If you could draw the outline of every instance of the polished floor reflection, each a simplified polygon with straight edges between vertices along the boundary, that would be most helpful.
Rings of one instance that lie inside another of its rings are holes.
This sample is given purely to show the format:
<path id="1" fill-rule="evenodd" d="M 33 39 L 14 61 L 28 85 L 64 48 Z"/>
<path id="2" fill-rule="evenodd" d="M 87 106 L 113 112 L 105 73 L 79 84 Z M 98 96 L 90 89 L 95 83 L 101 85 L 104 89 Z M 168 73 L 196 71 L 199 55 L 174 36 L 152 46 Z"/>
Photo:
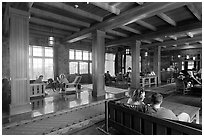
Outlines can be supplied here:
<path id="1" fill-rule="evenodd" d="M 69 95 L 63 94 L 61 94 L 57 91 L 53 92 L 52 90 L 47 90 L 47 95 L 45 98 L 41 97 L 31 98 L 31 101 L 32 111 L 28 113 L 24 114 L 17 115 L 13 116 L 9 116 L 8 112 L 3 112 L 2 117 L 2 121 L 3 125 L 7 125 L 13 123 L 18 122 L 22 120 L 28 120 L 35 117 L 44 115 L 45 114 L 53 113 L 58 111 L 75 107 L 87 104 L 98 101 L 100 101 L 92 97 L 92 90 L 88 88 L 82 88 L 81 90 L 77 91 L 77 93 Z M 115 97 L 115 95 L 110 93 L 106 93 L 105 98 L 111 98 Z"/>

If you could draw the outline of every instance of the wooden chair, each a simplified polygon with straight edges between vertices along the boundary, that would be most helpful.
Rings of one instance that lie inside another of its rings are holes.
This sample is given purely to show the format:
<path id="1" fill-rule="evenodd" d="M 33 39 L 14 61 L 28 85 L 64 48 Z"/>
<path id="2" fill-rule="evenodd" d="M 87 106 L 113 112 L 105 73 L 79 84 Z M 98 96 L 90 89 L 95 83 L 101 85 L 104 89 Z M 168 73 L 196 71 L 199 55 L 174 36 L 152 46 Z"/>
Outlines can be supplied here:
<path id="1" fill-rule="evenodd" d="M 81 80 L 82 76 L 76 76 L 73 82 L 71 83 L 66 84 L 65 87 L 65 93 L 70 91 L 74 91 L 72 90 L 76 91 L 76 89 L 80 89 L 81 87 L 81 85 L 79 84 Z"/>

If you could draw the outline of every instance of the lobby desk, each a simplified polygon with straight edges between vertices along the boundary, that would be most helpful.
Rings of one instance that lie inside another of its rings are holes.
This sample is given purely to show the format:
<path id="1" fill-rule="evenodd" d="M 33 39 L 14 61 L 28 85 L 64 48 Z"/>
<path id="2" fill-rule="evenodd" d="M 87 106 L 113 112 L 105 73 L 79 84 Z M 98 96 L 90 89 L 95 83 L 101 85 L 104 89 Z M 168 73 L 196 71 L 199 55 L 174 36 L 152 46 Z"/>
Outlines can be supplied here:
<path id="1" fill-rule="evenodd" d="M 196 120 L 196 123 L 199 124 L 199 112 L 200 108 L 198 107 L 191 106 L 178 103 L 171 102 L 167 101 L 162 101 L 164 102 L 160 105 L 163 107 L 167 108 L 171 110 L 177 115 L 183 112 L 187 113 L 188 114 L 189 114 L 191 121 L 191 122 L 195 120 Z"/>
<path id="2" fill-rule="evenodd" d="M 145 77 L 141 77 L 140 80 L 141 87 L 145 87 L 146 86 L 151 87 L 153 85 L 157 85 L 157 76 L 149 76 Z"/>

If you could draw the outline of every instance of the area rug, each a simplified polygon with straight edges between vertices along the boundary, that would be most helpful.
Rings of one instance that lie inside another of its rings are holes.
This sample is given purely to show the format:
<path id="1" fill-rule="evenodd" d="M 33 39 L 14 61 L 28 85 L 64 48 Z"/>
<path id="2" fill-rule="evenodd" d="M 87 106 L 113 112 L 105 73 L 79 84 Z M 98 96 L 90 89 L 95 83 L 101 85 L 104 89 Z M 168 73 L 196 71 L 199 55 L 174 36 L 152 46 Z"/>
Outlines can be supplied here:
<path id="1" fill-rule="evenodd" d="M 91 120 L 93 124 L 93 122 L 99 120 L 104 119 L 105 105 L 105 101 L 106 100 L 100 101 L 85 105 L 78 107 L 72 109 L 64 110 L 51 114 L 49 114 L 37 117 L 30 120 L 25 120 L 2 128 L 2 134 L 5 135 L 35 135 L 56 134 L 62 134 L 71 130 L 74 128 L 80 127 L 84 125 L 90 124 Z"/>
<path id="2" fill-rule="evenodd" d="M 154 92 L 166 95 L 169 94 L 170 94 L 176 91 L 176 84 L 174 83 L 170 83 L 172 84 L 168 84 L 157 87 L 153 87 L 145 89 L 145 91 L 152 92 Z"/>

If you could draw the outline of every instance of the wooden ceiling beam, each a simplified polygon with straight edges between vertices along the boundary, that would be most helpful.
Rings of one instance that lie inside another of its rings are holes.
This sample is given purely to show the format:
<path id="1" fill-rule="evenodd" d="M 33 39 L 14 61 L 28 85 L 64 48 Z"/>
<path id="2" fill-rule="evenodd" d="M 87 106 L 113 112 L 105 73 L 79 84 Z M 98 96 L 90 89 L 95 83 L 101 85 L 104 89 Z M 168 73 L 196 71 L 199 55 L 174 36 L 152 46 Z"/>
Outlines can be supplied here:
<path id="1" fill-rule="evenodd" d="M 31 8 L 30 11 L 32 13 L 37 14 L 37 15 L 46 17 L 55 19 L 69 23 L 81 26 L 88 27 L 91 25 L 89 23 L 78 20 L 77 20 L 63 16 L 49 12 L 35 8 Z"/>
<path id="2" fill-rule="evenodd" d="M 140 31 L 127 26 L 122 26 L 118 27 L 120 28 L 127 31 L 138 34 L 142 34 L 141 33 Z"/>
<path id="3" fill-rule="evenodd" d="M 50 32 L 56 34 L 67 35 L 69 35 L 72 34 L 65 31 L 60 30 L 53 28 L 40 26 L 38 25 L 29 24 L 29 28 L 34 30 L 41 31 Z"/>
<path id="4" fill-rule="evenodd" d="M 194 44 L 190 45 L 185 45 L 174 47 L 168 47 L 160 49 L 163 51 L 165 51 L 172 50 L 170 51 L 174 50 L 178 50 L 187 49 L 191 49 L 202 48 L 202 44 Z"/>
<path id="5" fill-rule="evenodd" d="M 136 35 L 131 37 L 118 40 L 114 41 L 113 41 L 106 43 L 106 46 L 116 46 L 121 44 L 128 43 L 134 40 L 148 39 L 152 39 L 164 36 L 166 36 L 178 34 L 182 34 L 193 30 L 197 30 L 202 29 L 202 24 L 201 22 L 197 22 L 195 23 L 189 23 L 185 24 L 182 26 L 171 27 L 167 28 L 164 30 L 157 31 L 142 35 Z"/>
<path id="6" fill-rule="evenodd" d="M 128 37 L 128 35 L 117 31 L 111 30 L 109 30 L 105 32 L 110 33 L 111 33 L 111 34 L 120 36 L 124 37 Z"/>
<path id="7" fill-rule="evenodd" d="M 151 44 L 152 42 L 148 40 L 142 40 L 140 41 L 146 43 Z"/>
<path id="8" fill-rule="evenodd" d="M 173 40 L 169 41 L 165 41 L 162 43 L 158 43 L 150 44 L 142 45 L 142 47 L 146 48 L 156 46 L 165 46 L 163 45 L 167 46 L 176 45 L 174 44 L 179 45 L 186 43 L 189 43 L 199 41 L 202 39 L 202 36 L 198 36 L 196 37 L 190 38 L 186 38 L 175 40 L 177 41 Z"/>
<path id="9" fill-rule="evenodd" d="M 82 35 L 84 35 L 98 29 L 104 31 L 116 28 L 119 26 L 122 26 L 129 23 L 134 22 L 141 19 L 156 15 L 157 14 L 180 7 L 186 5 L 186 3 L 180 2 L 171 3 L 165 2 L 151 2 L 153 3 L 149 3 L 142 5 L 144 6 L 139 6 L 122 13 L 120 15 L 116 16 L 113 17 L 102 22 L 92 26 L 92 27 L 84 29 L 82 31 L 75 33 L 74 34 L 70 36 L 65 38 L 63 41 L 68 41 L 77 37 L 79 37 Z"/>
<path id="10" fill-rule="evenodd" d="M 158 16 L 163 20 L 170 24 L 170 25 L 175 26 L 176 26 L 176 22 L 171 18 L 165 14 L 163 13 L 161 13 L 156 16 Z"/>
<path id="11" fill-rule="evenodd" d="M 196 18 L 200 21 L 202 20 L 202 18 L 201 13 L 197 10 L 196 6 L 192 3 L 187 5 L 188 8 Z"/>
<path id="12" fill-rule="evenodd" d="M 74 39 L 67 41 L 70 43 L 76 42 L 90 37 L 93 35 L 90 33 L 83 35 Z"/>
<path id="13" fill-rule="evenodd" d="M 117 8 L 113 6 L 110 6 L 109 4 L 102 2 L 90 2 L 91 4 L 103 9 L 117 15 L 121 14 L 120 13 L 120 9 Z"/>
<path id="14" fill-rule="evenodd" d="M 75 14 L 82 16 L 86 18 L 92 19 L 100 22 L 104 19 L 103 18 L 94 14 L 87 12 L 78 8 L 75 8 L 64 3 L 56 2 L 44 2 L 44 4 L 58 8 L 62 10 L 64 10 L 72 13 Z"/>
<path id="15" fill-rule="evenodd" d="M 177 40 L 177 37 L 172 35 L 168 37 L 172 39 L 174 40 Z"/>
<path id="16" fill-rule="evenodd" d="M 36 30 L 30 29 L 30 33 L 33 34 L 44 35 L 49 37 L 50 36 L 58 37 L 62 38 L 65 36 L 62 35 L 49 32 L 38 31 Z"/>
<path id="17" fill-rule="evenodd" d="M 136 23 L 142 26 L 151 30 L 156 31 L 158 29 L 156 27 L 144 21 L 140 20 L 136 21 Z"/>
<path id="18" fill-rule="evenodd" d="M 58 23 L 53 22 L 45 20 L 40 19 L 33 17 L 30 18 L 30 22 L 32 22 L 38 24 L 49 26 L 53 27 L 54 28 L 59 28 L 64 30 L 75 31 L 75 32 L 81 30 L 78 28 L 69 26 L 60 24 Z"/>
<path id="19" fill-rule="evenodd" d="M 164 40 L 160 38 L 154 38 L 154 40 L 161 42 L 165 41 Z"/>

